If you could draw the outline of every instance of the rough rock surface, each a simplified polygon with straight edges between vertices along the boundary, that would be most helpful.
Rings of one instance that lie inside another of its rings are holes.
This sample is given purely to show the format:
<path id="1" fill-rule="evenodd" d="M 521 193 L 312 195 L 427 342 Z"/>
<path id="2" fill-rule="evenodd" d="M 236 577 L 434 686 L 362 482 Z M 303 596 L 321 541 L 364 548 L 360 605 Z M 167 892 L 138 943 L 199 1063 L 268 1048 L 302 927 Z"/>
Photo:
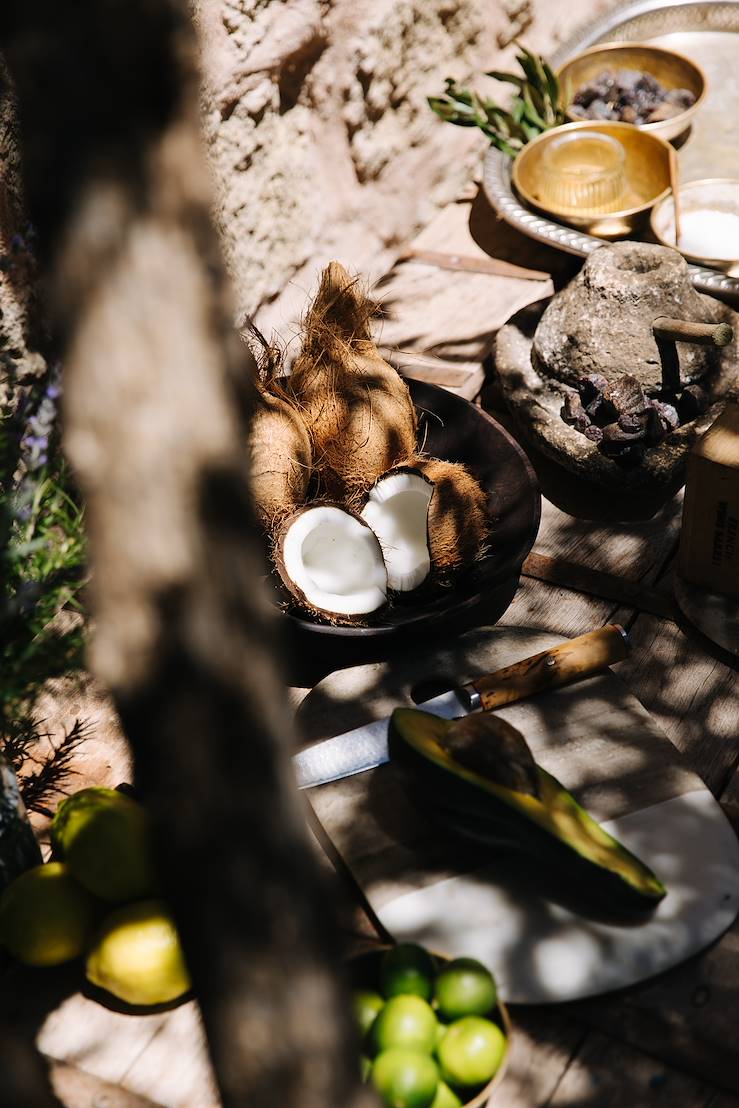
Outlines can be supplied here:
<path id="1" fill-rule="evenodd" d="M 387 272 L 405 243 L 479 174 L 486 141 L 476 129 L 456 128 L 440 122 L 428 109 L 425 96 L 440 91 L 448 74 L 503 98 L 511 91 L 481 76 L 486 69 L 514 67 L 512 37 L 518 33 L 530 48 L 549 53 L 581 23 L 612 7 L 610 0 L 570 0 L 565 9 L 553 0 L 377 0 L 365 4 L 352 0 L 192 0 L 202 45 L 204 131 L 217 189 L 216 216 L 235 289 L 238 314 L 254 314 L 265 331 L 276 325 L 286 339 L 299 317 L 320 269 L 333 257 L 372 280 Z M 0 270 L 0 329 L 7 350 L 17 351 L 22 373 L 43 369 L 37 337 L 29 332 L 32 258 L 23 259 L 13 243 L 15 234 L 25 237 L 26 226 L 16 189 L 17 138 L 7 86 L 0 72 L 0 251 L 13 270 Z"/>
<path id="2" fill-rule="evenodd" d="M 43 373 L 46 363 L 40 351 L 45 345 L 45 337 L 39 332 L 35 280 L 35 268 L 32 250 L 32 231 L 24 218 L 18 171 L 19 163 L 18 131 L 13 94 L 0 60 L 0 399 L 10 389 L 20 386 L 30 378 Z"/>
<path id="3" fill-rule="evenodd" d="M 564 9 L 552 0 L 509 0 L 499 5 L 485 0 L 305 0 L 195 0 L 202 38 L 206 135 L 218 192 L 218 218 L 241 312 L 257 313 L 262 330 L 297 320 L 320 269 L 333 258 L 373 280 L 390 268 L 401 246 L 443 206 L 457 196 L 479 170 L 486 143 L 479 131 L 442 124 L 429 110 L 425 97 L 442 89 L 445 76 L 469 80 L 504 99 L 511 91 L 480 76 L 486 69 L 512 67 L 515 47 L 499 47 L 521 29 L 527 46 L 549 52 L 581 22 L 608 8 L 608 0 L 574 0 Z"/>
<path id="4" fill-rule="evenodd" d="M 647 391 L 659 389 L 662 380 L 661 361 L 652 330 L 653 319 L 660 316 L 704 322 L 734 321 L 733 312 L 718 301 L 696 292 L 689 280 L 687 263 L 676 251 L 662 246 L 636 242 L 622 242 L 603 246 L 591 253 L 576 278 L 550 302 L 537 329 L 532 349 L 532 361 L 538 372 L 575 386 L 581 376 L 597 372 L 611 381 L 625 373 L 633 375 Z M 721 352 L 715 348 L 680 343 L 681 380 L 687 384 L 715 374 L 720 364 Z"/>

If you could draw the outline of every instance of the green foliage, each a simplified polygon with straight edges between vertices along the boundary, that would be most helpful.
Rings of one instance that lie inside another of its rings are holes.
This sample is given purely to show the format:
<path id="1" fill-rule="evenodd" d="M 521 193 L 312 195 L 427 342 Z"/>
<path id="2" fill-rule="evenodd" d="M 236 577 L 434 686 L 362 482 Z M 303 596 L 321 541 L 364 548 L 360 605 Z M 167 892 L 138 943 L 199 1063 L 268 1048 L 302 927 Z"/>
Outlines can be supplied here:
<path id="1" fill-rule="evenodd" d="M 444 94 L 428 98 L 429 107 L 442 119 L 459 126 L 478 126 L 496 147 L 513 158 L 525 144 L 542 132 L 565 122 L 566 118 L 560 103 L 560 92 L 557 77 L 544 59 L 518 44 L 521 51 L 516 57 L 524 76 L 500 71 L 489 71 L 486 75 L 515 86 L 518 91 L 506 109 L 493 101 L 482 97 L 473 90 L 462 88 L 451 78 L 446 78 Z"/>
<path id="2" fill-rule="evenodd" d="M 27 770 L 18 779 L 29 807 L 41 806 L 54 786 L 69 772 L 69 756 L 86 731 L 79 720 L 56 747 L 33 712 L 44 682 L 81 666 L 84 628 L 80 595 L 86 575 L 83 509 L 60 450 L 57 417 L 59 367 L 53 367 L 44 378 L 21 386 L 14 379 L 11 364 L 4 362 L 5 377 L 0 380 L 0 750 L 17 772 L 25 761 Z"/>

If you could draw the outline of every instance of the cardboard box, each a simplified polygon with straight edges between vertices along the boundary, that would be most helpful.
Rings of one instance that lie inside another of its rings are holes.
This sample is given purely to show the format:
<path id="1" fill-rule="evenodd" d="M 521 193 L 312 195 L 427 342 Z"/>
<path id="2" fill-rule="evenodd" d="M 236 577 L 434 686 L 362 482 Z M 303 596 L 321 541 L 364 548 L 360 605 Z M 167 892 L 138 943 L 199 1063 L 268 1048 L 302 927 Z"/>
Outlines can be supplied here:
<path id="1" fill-rule="evenodd" d="M 680 547 L 679 572 L 685 580 L 701 586 L 712 592 L 739 598 L 739 403 L 728 404 L 717 420 L 694 446 L 689 456 Z"/>

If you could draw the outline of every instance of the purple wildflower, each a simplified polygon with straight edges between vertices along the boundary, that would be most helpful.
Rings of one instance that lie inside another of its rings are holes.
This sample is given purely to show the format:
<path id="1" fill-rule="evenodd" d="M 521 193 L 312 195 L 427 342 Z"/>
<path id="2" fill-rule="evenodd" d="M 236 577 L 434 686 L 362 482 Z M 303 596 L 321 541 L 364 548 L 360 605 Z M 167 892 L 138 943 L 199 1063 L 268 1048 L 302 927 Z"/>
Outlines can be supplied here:
<path id="1" fill-rule="evenodd" d="M 51 369 L 49 378 L 35 412 L 28 417 L 21 441 L 21 452 L 28 472 L 32 473 L 47 463 L 49 440 L 54 428 L 61 391 L 60 386 L 60 366 L 57 362 Z"/>

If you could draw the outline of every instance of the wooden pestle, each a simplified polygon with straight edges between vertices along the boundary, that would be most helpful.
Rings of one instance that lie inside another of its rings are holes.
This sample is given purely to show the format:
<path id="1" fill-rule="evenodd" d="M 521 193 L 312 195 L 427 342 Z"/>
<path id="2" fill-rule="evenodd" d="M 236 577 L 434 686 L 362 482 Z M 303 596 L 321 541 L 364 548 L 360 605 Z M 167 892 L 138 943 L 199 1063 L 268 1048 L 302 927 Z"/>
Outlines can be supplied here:
<path id="1" fill-rule="evenodd" d="M 732 327 L 727 323 L 705 323 L 697 321 L 683 320 L 660 316 L 653 321 L 652 328 L 661 359 L 663 384 L 665 390 L 676 393 L 681 390 L 679 359 L 676 342 L 684 342 L 721 347 L 728 345 L 734 337 Z"/>

